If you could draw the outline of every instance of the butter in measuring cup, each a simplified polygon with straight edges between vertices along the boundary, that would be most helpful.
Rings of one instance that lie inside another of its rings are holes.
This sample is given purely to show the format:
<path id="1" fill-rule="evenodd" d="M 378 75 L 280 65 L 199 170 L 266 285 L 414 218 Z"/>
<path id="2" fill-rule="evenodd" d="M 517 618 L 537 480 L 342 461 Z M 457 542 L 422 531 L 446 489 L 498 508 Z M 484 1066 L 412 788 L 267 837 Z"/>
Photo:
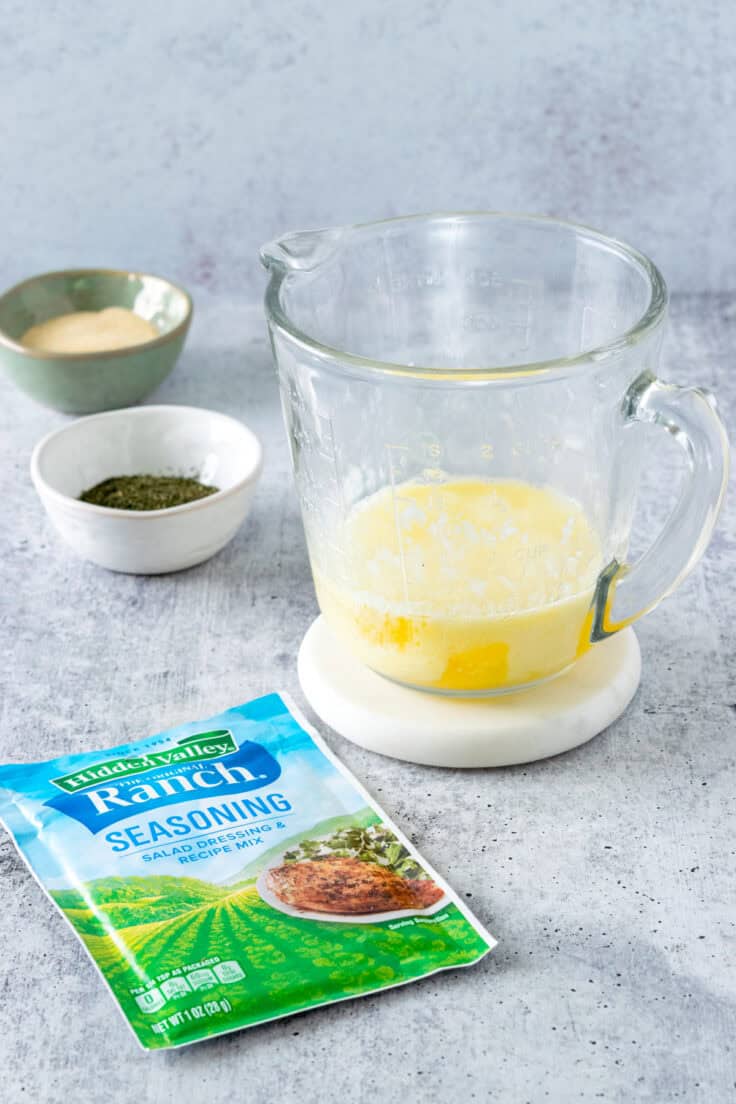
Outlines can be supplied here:
<path id="1" fill-rule="evenodd" d="M 0 767 L 0 816 L 26 863 L 77 934 L 103 976 L 142 1047 L 152 1049 L 180 1046 L 322 1005 L 404 984 L 441 970 L 477 963 L 496 943 L 292 707 L 274 693 L 203 721 L 186 724 L 129 745 L 41 762 Z"/>
<path id="2" fill-rule="evenodd" d="M 368 667 L 399 682 L 451 692 L 500 690 L 523 686 L 562 671 L 588 646 L 587 620 L 602 560 L 601 540 L 579 504 L 551 489 L 516 480 L 465 478 L 439 484 L 406 482 L 383 488 L 351 509 L 339 533 L 328 543 L 313 542 L 311 549 L 318 602 L 332 628 Z M 343 562 L 331 563 L 329 548 L 338 548 Z"/>

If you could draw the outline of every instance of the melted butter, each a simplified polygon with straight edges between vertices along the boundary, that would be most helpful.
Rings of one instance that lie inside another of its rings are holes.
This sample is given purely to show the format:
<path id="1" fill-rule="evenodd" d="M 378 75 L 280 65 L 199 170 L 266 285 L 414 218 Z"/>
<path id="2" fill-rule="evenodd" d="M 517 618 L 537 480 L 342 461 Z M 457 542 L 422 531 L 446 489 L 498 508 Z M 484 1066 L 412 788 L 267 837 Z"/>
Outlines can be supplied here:
<path id="1" fill-rule="evenodd" d="M 519 481 L 464 479 L 437 485 L 409 483 L 379 491 L 353 508 L 337 538 L 329 543 L 343 552 L 331 561 L 318 546 L 313 552 L 318 601 L 329 622 L 355 654 L 375 670 L 403 683 L 446 690 L 500 690 L 529 683 L 561 671 L 585 650 L 592 597 L 603 557 L 597 534 L 577 503 L 551 490 Z"/>

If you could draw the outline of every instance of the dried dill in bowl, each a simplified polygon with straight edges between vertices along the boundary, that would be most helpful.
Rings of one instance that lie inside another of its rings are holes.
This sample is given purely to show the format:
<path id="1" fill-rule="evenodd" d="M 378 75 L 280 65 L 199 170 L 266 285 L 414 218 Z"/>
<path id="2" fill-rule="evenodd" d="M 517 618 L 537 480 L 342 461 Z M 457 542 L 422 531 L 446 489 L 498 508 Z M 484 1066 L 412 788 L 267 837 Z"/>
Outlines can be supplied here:
<path id="1" fill-rule="evenodd" d="M 219 488 L 201 483 L 194 478 L 141 474 L 110 477 L 87 489 L 79 497 L 80 501 L 104 507 L 126 510 L 146 511 L 173 508 L 215 494 Z"/>

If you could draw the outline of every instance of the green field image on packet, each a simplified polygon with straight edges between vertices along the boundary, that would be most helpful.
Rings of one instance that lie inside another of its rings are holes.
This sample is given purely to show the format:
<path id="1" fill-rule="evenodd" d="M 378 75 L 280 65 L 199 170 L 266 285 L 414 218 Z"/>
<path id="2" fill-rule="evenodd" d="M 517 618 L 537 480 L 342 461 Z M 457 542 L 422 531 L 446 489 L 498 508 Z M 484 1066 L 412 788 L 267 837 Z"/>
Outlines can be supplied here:
<path id="1" fill-rule="evenodd" d="M 147 1050 L 180 1046 L 326 1004 L 401 985 L 442 970 L 476 963 L 496 942 L 334 756 L 307 722 L 279 694 L 271 694 L 203 721 L 184 724 L 135 743 L 43 762 L 0 766 L 0 817 L 36 878 L 72 926 L 107 983 L 140 1044 Z"/>

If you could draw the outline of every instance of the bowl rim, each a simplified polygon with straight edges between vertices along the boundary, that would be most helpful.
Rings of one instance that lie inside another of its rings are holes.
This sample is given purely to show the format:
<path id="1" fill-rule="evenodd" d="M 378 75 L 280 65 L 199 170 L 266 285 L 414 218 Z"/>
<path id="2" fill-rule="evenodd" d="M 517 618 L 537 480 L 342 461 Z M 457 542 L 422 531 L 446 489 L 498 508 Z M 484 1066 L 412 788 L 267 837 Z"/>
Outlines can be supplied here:
<path id="1" fill-rule="evenodd" d="M 59 360 L 71 362 L 126 356 L 162 345 L 180 334 L 184 334 L 190 325 L 194 309 L 192 297 L 185 288 L 166 277 L 145 271 L 102 267 L 57 269 L 31 276 L 13 285 L 0 294 L 0 302 L 27 286 L 51 277 L 67 277 L 99 275 L 152 278 L 166 284 L 183 298 L 185 306 L 185 316 L 174 328 L 147 341 L 115 349 L 75 353 L 71 352 L 54 352 L 32 349 L 13 339 L 0 328 L 0 345 L 32 360 Z"/>
<path id="2" fill-rule="evenodd" d="M 178 515 L 207 507 L 220 502 L 258 480 L 263 466 L 263 447 L 259 438 L 247 425 L 231 415 L 206 408 L 175 404 L 152 404 L 101 412 L 77 419 L 48 433 L 35 445 L 30 458 L 30 475 L 35 489 L 42 501 L 45 495 L 65 505 L 70 506 L 91 518 L 107 516 L 145 521 L 151 519 Z M 154 510 L 130 510 L 104 506 L 85 502 L 59 491 L 50 484 L 40 471 L 40 461 L 43 451 L 54 438 L 76 430 L 82 423 L 124 415 L 134 418 L 161 411 L 170 412 L 187 412 L 215 417 L 232 423 L 248 440 L 254 454 L 251 470 L 229 487 L 188 503 Z"/>

